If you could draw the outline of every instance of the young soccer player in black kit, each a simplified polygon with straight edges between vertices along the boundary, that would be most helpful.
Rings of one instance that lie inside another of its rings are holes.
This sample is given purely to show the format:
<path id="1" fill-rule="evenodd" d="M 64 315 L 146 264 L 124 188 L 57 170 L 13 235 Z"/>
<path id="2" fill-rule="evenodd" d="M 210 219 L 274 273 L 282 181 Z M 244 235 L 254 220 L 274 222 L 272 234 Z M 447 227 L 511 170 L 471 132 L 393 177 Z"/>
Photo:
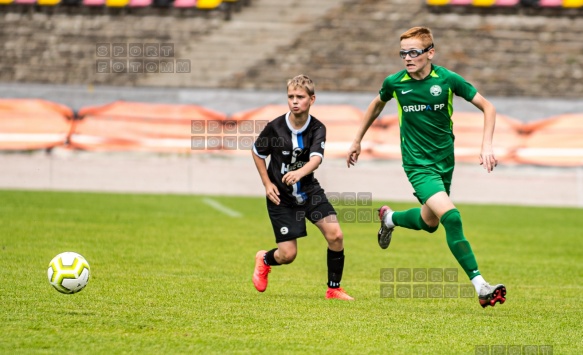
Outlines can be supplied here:
<path id="1" fill-rule="evenodd" d="M 268 251 L 262 249 L 256 253 L 253 280 L 255 288 L 260 292 L 265 292 L 271 267 L 291 263 L 295 260 L 297 253 L 297 238 L 307 236 L 306 218 L 318 227 L 328 243 L 327 257 L 328 277 L 326 299 L 354 300 L 340 286 L 344 265 L 343 233 L 337 220 L 335 211 L 313 173 L 323 161 L 327 128 L 318 120 L 309 114 L 310 108 L 315 101 L 315 87 L 313 81 L 305 75 L 298 75 L 287 82 L 287 92 L 289 112 L 276 118 L 267 124 L 257 139 L 253 147 L 252 155 L 266 192 L 267 208 L 275 236 L 277 247 Z M 270 162 L 268 167 L 265 160 L 270 155 Z"/>

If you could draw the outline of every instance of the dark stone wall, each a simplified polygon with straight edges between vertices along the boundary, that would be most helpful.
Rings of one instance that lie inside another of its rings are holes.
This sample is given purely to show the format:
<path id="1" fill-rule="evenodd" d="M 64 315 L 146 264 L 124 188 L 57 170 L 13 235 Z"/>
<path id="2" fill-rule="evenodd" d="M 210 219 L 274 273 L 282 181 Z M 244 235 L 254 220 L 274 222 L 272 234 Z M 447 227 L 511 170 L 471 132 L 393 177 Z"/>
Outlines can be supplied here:
<path id="1" fill-rule="evenodd" d="M 313 76 L 320 90 L 347 91 L 378 91 L 383 79 L 389 74 L 404 68 L 398 55 L 400 34 L 411 27 L 421 25 L 429 27 L 433 30 L 437 53 L 434 62 L 457 72 L 471 82 L 486 96 L 566 97 L 575 98 L 583 97 L 583 22 L 582 11 L 573 12 L 563 11 L 548 12 L 531 9 L 498 11 L 487 9 L 468 11 L 442 11 L 438 13 L 429 10 L 423 1 L 383 1 L 361 0 L 346 3 L 325 17 L 291 46 L 280 51 L 286 54 L 264 59 L 248 71 L 247 78 L 225 83 L 228 87 L 279 88 L 279 77 L 273 77 L 270 73 L 281 73 L 284 78 L 300 72 Z"/>
<path id="2" fill-rule="evenodd" d="M 220 83 L 218 87 L 273 90 L 281 88 L 281 80 L 303 72 L 314 78 L 319 90 L 376 92 L 387 75 L 404 68 L 397 54 L 400 34 L 412 26 L 423 25 L 433 28 L 437 53 L 434 62 L 457 72 L 475 85 L 482 94 L 493 96 L 552 97 L 575 98 L 583 97 L 583 18 L 577 13 L 538 14 L 534 11 L 508 11 L 502 13 L 486 10 L 465 12 L 455 11 L 430 11 L 423 0 L 349 0 L 339 2 L 339 6 L 313 24 L 312 28 L 297 38 L 292 45 L 278 48 L 266 58 L 260 58 L 244 72 Z M 212 34 L 224 22 L 222 16 L 186 16 L 169 13 L 136 14 L 0 12 L 0 82 L 28 82 L 61 84 L 140 85 L 135 75 L 98 75 L 96 67 L 98 43 L 177 43 L 174 58 L 181 58 L 180 49 L 198 45 L 196 40 Z M 197 87 L 205 87 L 205 82 L 197 82 Z M 216 65 L 216 71 L 229 70 Z M 254 11 L 252 7 L 243 11 Z"/>
<path id="3" fill-rule="evenodd" d="M 97 61 L 119 59 L 126 62 L 130 60 L 175 60 L 181 57 L 181 50 L 203 36 L 210 35 L 223 21 L 219 12 L 213 16 L 182 16 L 154 12 L 150 14 L 106 14 L 94 11 L 90 13 L 82 12 L 70 13 L 12 12 L 0 13 L 0 45 L 2 49 L 0 56 L 0 82 L 23 82 L 67 84 L 136 85 L 141 74 L 124 74 L 118 75 L 97 73 Z M 113 56 L 112 50 L 114 44 L 127 48 L 132 44 L 141 45 L 144 51 L 131 59 L 128 55 L 118 58 Z M 165 58 L 161 52 L 146 57 L 145 49 L 148 45 L 159 46 L 170 43 L 175 49 L 171 57 Z M 98 55 L 98 48 L 105 48 L 111 51 L 103 57 Z"/>

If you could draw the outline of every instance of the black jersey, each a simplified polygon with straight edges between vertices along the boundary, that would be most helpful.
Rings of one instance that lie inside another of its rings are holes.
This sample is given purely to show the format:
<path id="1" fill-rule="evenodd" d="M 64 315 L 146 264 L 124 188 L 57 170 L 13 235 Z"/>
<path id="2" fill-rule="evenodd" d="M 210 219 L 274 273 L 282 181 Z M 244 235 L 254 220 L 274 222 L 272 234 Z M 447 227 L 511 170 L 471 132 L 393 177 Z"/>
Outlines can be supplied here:
<path id="1" fill-rule="evenodd" d="M 289 120 L 290 111 L 286 114 L 278 117 L 267 124 L 255 142 L 253 149 L 254 154 L 263 159 L 271 157 L 267 170 L 270 181 L 276 185 L 280 193 L 282 204 L 300 205 L 305 203 L 309 196 L 321 188 L 313 173 L 308 174 L 295 184 L 289 186 L 282 183 L 282 177 L 289 171 L 297 170 L 305 165 L 313 155 L 320 156 L 323 160 L 326 136 L 326 127 L 313 116 L 309 116 L 304 126 L 299 129 L 294 129 Z"/>

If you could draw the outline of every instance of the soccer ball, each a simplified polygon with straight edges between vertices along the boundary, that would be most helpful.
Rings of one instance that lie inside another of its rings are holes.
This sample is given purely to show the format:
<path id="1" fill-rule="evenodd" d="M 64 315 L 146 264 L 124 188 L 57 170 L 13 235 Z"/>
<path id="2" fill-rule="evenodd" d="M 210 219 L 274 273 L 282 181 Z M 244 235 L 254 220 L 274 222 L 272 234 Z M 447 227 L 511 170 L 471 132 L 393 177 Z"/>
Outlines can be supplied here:
<path id="1" fill-rule="evenodd" d="M 79 292 L 87 285 L 90 275 L 90 266 L 84 257 L 77 253 L 73 252 L 64 252 L 54 257 L 49 264 L 48 271 L 48 279 L 50 284 L 58 291 L 65 294 L 71 294 Z"/>

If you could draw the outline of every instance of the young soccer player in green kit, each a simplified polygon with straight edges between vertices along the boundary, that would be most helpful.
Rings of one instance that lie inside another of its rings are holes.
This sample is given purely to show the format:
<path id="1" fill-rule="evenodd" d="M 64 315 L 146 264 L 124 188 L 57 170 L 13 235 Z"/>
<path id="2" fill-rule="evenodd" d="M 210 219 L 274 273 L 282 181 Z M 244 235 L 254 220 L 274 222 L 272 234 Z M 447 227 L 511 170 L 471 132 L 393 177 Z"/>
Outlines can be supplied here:
<path id="1" fill-rule="evenodd" d="M 453 95 L 459 96 L 470 102 L 484 113 L 484 126 L 480 162 L 489 174 L 497 164 L 493 151 L 492 143 L 496 114 L 494 106 L 487 100 L 469 83 L 459 75 L 445 68 L 435 65 L 431 61 L 435 54 L 433 37 L 430 29 L 425 27 L 413 27 L 400 36 L 401 49 L 399 53 L 406 69 L 389 76 L 384 81 L 379 93 L 369 106 L 362 123 L 348 152 L 347 167 L 356 164 L 361 150 L 361 141 L 371 124 L 380 114 L 388 101 L 394 98 L 398 104 L 401 142 L 402 161 L 405 172 L 422 206 L 404 211 L 393 211 L 387 206 L 382 206 L 379 210 L 381 225 L 378 235 L 379 246 L 384 249 L 389 246 L 395 226 L 432 233 L 437 230 L 440 223 L 444 226 L 448 245 L 452 253 L 470 279 L 478 294 L 480 305 L 486 307 L 505 302 L 506 288 L 501 284 L 492 286 L 485 281 L 480 272 L 469 242 L 464 237 L 461 215 L 450 199 L 449 194 L 454 168 L 454 136 L 452 131 Z"/>

